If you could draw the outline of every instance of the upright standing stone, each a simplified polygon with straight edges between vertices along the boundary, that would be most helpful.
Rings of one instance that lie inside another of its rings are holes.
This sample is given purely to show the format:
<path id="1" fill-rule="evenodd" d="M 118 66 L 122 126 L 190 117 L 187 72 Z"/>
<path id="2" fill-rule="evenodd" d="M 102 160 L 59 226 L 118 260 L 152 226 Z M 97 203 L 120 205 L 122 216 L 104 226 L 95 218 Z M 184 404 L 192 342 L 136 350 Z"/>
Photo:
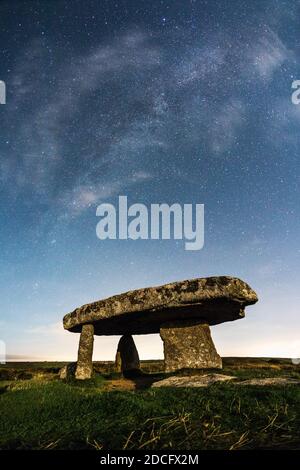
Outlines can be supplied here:
<path id="1" fill-rule="evenodd" d="M 138 352 L 132 336 L 128 334 L 122 336 L 119 342 L 116 357 L 116 369 L 121 371 L 125 377 L 129 373 L 133 373 L 140 370 L 140 362 Z"/>
<path id="2" fill-rule="evenodd" d="M 93 369 L 92 358 L 93 351 L 94 333 L 94 325 L 90 324 L 83 324 L 79 344 L 77 365 L 76 370 L 75 377 L 82 380 L 91 378 Z"/>
<path id="3" fill-rule="evenodd" d="M 118 349 L 116 354 L 115 361 L 115 372 L 120 373 L 122 372 L 122 362 L 120 352 Z"/>
<path id="4" fill-rule="evenodd" d="M 179 322 L 172 322 L 163 324 L 160 330 L 160 335 L 163 341 L 164 345 L 165 371 L 170 372 L 182 369 L 222 368 L 222 361 L 216 350 L 211 337 L 209 325 L 193 321 L 181 321 Z"/>

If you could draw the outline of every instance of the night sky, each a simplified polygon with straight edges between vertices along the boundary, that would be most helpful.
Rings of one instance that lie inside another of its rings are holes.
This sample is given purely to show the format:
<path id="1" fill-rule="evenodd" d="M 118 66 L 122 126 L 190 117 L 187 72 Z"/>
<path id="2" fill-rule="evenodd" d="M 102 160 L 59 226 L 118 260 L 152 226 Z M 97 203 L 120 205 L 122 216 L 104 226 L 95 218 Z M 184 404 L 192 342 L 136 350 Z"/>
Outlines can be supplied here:
<path id="1" fill-rule="evenodd" d="M 241 277 L 257 291 L 260 301 L 247 309 L 245 320 L 213 327 L 212 332 L 218 351 L 223 355 L 300 357 L 299 192 L 300 105 L 291 103 L 292 81 L 300 78 L 300 2 L 296 0 L 150 1 L 7 1 L 0 3 L 0 79 L 7 83 L 7 105 L 0 105 L 0 241 L 1 245 L 0 270 L 0 339 L 6 342 L 9 358 L 75 359 L 79 336 L 62 330 L 62 318 L 64 314 L 85 303 L 131 289 L 189 278 L 213 275 L 230 275 Z M 184 251 L 184 241 L 130 240 L 99 240 L 96 236 L 96 206 L 102 202 L 117 204 L 118 195 L 127 195 L 129 203 L 197 203 L 205 205 L 205 245 L 201 251 Z M 158 335 L 135 338 L 142 358 L 162 357 L 162 343 Z M 94 359 L 113 359 L 118 338 L 96 337 Z"/>

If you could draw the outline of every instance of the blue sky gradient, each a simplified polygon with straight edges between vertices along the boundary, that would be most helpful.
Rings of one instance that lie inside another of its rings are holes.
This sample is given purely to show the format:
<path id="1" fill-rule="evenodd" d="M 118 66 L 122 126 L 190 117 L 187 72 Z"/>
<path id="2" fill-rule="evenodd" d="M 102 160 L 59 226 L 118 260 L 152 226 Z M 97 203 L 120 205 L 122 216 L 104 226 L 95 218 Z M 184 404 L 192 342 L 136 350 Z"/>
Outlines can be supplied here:
<path id="1" fill-rule="evenodd" d="M 300 5 L 299 1 L 142 1 L 56 1 L 50 2 L 33 1 L 26 5 L 16 1 L 2 1 L 0 7 L 0 77 L 7 85 L 7 104 L 0 106 L 0 190 L 1 194 L 0 339 L 6 342 L 8 355 L 48 359 L 75 359 L 79 335 L 62 331 L 62 316 L 84 303 L 128 290 L 189 278 L 213 275 L 239 276 L 258 292 L 260 302 L 247 309 L 245 320 L 213 327 L 212 331 L 218 351 L 223 355 L 300 357 L 299 274 L 299 181 L 300 107 L 291 102 L 292 81 L 300 78 Z M 127 195 L 129 203 L 205 203 L 205 245 L 201 251 L 185 252 L 183 241 L 119 240 L 100 241 L 96 236 L 96 207 L 102 202 L 117 204 L 118 195 Z M 162 357 L 162 344 L 158 336 L 135 338 L 142 358 Z M 99 338 L 95 342 L 95 359 L 113 359 L 118 338 Z"/>

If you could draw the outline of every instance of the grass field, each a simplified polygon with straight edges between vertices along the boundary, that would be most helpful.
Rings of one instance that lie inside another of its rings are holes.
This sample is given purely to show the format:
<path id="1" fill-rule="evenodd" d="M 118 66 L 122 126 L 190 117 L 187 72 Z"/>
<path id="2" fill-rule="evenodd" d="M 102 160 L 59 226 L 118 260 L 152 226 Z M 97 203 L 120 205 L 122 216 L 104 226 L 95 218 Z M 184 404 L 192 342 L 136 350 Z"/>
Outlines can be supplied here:
<path id="1" fill-rule="evenodd" d="M 137 382 L 122 379 L 114 373 L 111 363 L 95 363 L 96 374 L 92 380 L 83 382 L 59 380 L 57 373 L 62 363 L 10 363 L 0 368 L 0 449 L 186 449 L 300 449 L 300 387 L 296 385 L 274 386 L 243 386 L 230 383 L 216 384 L 206 388 L 157 388 L 137 387 Z M 226 358 L 222 373 L 237 376 L 241 380 L 260 377 L 291 377 L 300 379 L 300 367 L 287 360 L 271 360 Z M 161 361 L 148 361 L 143 363 L 144 370 L 163 378 Z"/>

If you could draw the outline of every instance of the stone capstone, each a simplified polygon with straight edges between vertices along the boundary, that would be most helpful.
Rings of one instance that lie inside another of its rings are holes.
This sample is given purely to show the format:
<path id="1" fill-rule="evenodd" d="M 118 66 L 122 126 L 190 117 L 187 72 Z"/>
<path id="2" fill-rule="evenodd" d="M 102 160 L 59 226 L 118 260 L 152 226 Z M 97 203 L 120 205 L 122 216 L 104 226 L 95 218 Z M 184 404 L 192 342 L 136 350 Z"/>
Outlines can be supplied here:
<path id="1" fill-rule="evenodd" d="M 243 318 L 245 306 L 253 304 L 258 300 L 255 292 L 243 281 L 237 278 L 225 276 L 201 278 L 176 282 L 157 287 L 150 287 L 131 291 L 87 304 L 66 315 L 63 320 L 64 328 L 73 332 L 80 332 L 83 324 L 93 324 L 95 335 L 114 335 L 158 333 L 163 323 L 175 321 L 193 320 L 212 325 Z"/>

